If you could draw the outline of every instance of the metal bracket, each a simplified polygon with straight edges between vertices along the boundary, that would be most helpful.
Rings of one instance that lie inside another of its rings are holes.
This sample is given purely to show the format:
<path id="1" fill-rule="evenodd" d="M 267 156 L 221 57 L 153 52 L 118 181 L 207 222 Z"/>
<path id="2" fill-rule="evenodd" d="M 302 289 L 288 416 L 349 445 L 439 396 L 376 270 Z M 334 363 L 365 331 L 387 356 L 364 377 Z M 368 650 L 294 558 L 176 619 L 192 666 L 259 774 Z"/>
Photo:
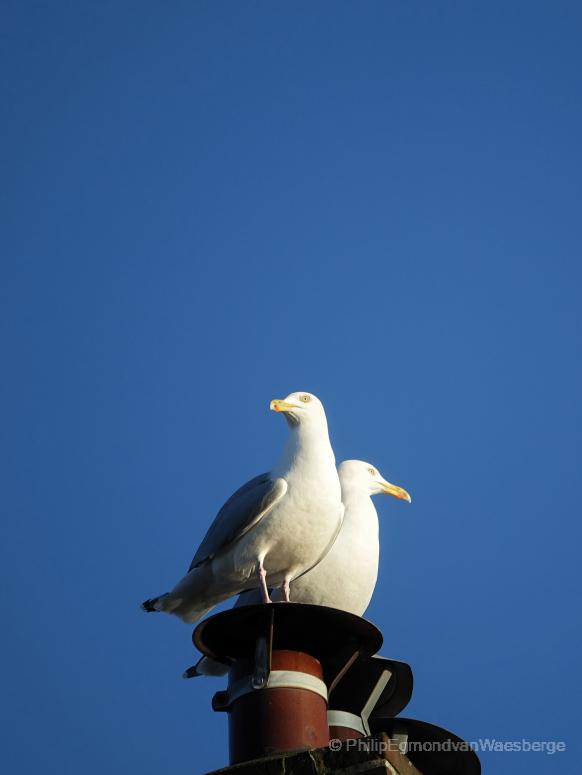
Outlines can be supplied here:
<path id="1" fill-rule="evenodd" d="M 274 623 L 274 609 L 270 607 L 267 625 L 265 634 L 257 638 L 256 642 L 254 660 L 254 672 L 251 679 L 252 687 L 257 690 L 265 687 L 268 681 L 271 670 Z"/>
<path id="2" fill-rule="evenodd" d="M 254 662 L 254 669 L 252 674 L 247 680 L 250 684 L 251 690 L 259 690 L 267 687 L 271 673 L 274 620 L 275 611 L 273 607 L 269 606 L 265 630 L 263 634 L 257 637 L 255 645 Z M 212 709 L 217 712 L 226 711 L 230 706 L 233 700 L 231 691 L 226 690 L 215 693 L 212 699 Z"/>
<path id="3" fill-rule="evenodd" d="M 270 670 L 267 645 L 267 640 L 263 637 L 259 637 L 256 642 L 254 662 L 254 671 L 251 678 L 251 684 L 253 688 L 258 690 L 265 687 L 269 678 Z"/>
<path id="4" fill-rule="evenodd" d="M 337 685 L 353 665 L 360 655 L 360 649 L 353 651 L 350 649 L 346 654 L 345 651 L 342 660 L 342 666 L 329 683 L 329 693 L 330 696 Z"/>
<path id="5" fill-rule="evenodd" d="M 390 738 L 397 746 L 399 751 L 404 755 L 406 755 L 408 747 L 408 732 L 405 726 L 401 724 L 395 724 L 390 734 Z"/>
<path id="6" fill-rule="evenodd" d="M 369 721 L 369 717 L 376 705 L 382 693 L 392 677 L 392 672 L 386 668 L 381 674 L 377 682 L 369 696 L 367 701 L 361 713 L 362 720 L 366 729 L 366 734 L 370 735 Z"/>

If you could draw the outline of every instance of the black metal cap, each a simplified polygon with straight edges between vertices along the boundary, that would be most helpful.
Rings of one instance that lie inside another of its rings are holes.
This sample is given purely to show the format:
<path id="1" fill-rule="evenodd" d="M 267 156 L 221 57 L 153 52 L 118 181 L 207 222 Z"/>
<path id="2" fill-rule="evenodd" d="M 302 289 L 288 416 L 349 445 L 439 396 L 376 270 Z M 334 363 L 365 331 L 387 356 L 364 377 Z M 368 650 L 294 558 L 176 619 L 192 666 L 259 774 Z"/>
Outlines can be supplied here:
<path id="1" fill-rule="evenodd" d="M 378 717 L 373 712 L 369 721 L 372 733 L 386 732 L 396 743 L 401 738 L 403 747 L 402 751 L 419 771 L 435 775 L 480 775 L 481 769 L 479 758 L 466 742 L 450 731 L 424 721 L 399 717 L 395 718 Z M 431 748 L 422 744 L 434 744 Z"/>
<path id="2" fill-rule="evenodd" d="M 231 662 L 241 658 L 252 658 L 255 652 L 257 638 L 267 634 L 273 649 L 283 649 L 301 651 L 311 655 L 321 662 L 328 685 L 337 680 L 356 659 L 362 655 L 371 656 L 381 647 L 383 640 L 381 632 L 370 622 L 352 614 L 328 607 L 283 602 L 233 608 L 210 617 L 199 624 L 193 632 L 193 644 L 206 656 L 226 662 Z"/>
<path id="3" fill-rule="evenodd" d="M 404 709 L 410 700 L 413 688 L 413 677 L 411 668 L 407 663 L 389 659 L 377 656 L 361 656 L 338 682 L 330 696 L 329 710 L 343 710 L 367 718 L 373 713 L 377 716 L 386 717 L 393 717 Z"/>

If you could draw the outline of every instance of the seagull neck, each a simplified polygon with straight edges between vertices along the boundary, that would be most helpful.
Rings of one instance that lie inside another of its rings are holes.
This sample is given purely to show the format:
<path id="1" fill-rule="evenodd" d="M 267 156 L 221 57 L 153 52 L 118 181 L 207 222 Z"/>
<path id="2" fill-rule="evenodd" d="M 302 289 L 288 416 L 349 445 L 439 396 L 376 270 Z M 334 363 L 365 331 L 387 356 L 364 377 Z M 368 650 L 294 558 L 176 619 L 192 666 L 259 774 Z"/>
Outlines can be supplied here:
<path id="1" fill-rule="evenodd" d="M 329 438 L 327 427 L 316 426 L 305 424 L 301 424 L 291 428 L 288 440 L 279 463 L 275 470 L 278 475 L 282 476 L 298 463 L 306 464 L 314 470 L 322 465 L 327 466 L 332 465 L 335 473 L 335 459 Z"/>
<path id="2" fill-rule="evenodd" d="M 358 488 L 350 488 L 342 487 L 342 498 L 345 508 L 343 529 L 349 533 L 360 534 L 368 536 L 374 535 L 377 536 L 379 532 L 379 527 L 378 514 L 370 496 Z"/>

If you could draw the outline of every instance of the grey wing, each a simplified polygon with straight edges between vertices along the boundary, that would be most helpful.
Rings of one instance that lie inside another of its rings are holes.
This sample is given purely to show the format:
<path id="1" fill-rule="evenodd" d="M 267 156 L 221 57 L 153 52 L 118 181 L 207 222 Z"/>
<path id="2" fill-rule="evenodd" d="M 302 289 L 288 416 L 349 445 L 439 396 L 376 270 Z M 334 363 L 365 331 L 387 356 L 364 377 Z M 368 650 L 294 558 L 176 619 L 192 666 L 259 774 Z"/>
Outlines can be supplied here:
<path id="1" fill-rule="evenodd" d="M 240 488 L 227 500 L 220 510 L 206 534 L 191 563 L 190 570 L 208 560 L 239 538 L 256 525 L 260 520 L 285 494 L 287 490 L 287 481 L 282 478 L 273 478 L 267 473 L 255 477 Z"/>

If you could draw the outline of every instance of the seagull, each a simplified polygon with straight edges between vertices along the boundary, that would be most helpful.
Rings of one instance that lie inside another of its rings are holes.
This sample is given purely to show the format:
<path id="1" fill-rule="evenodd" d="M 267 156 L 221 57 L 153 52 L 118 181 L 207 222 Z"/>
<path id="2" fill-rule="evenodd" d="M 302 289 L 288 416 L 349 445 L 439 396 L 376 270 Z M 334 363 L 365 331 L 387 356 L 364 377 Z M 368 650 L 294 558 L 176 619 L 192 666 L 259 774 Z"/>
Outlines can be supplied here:
<path id="1" fill-rule="evenodd" d="M 342 528 L 332 548 L 319 564 L 296 579 L 291 586 L 291 595 L 293 602 L 297 602 L 332 607 L 360 616 L 365 612 L 371 600 L 377 581 L 379 561 L 379 520 L 371 495 L 386 494 L 411 503 L 411 497 L 406 490 L 385 480 L 377 468 L 371 464 L 360 460 L 346 460 L 341 463 L 338 470 L 345 510 Z M 275 592 L 273 600 L 278 599 Z"/>
<path id="2" fill-rule="evenodd" d="M 346 611 L 359 616 L 363 615 L 369 604 L 377 581 L 379 560 L 379 527 L 378 516 L 371 497 L 378 494 L 386 494 L 411 503 L 411 497 L 406 490 L 387 481 L 372 464 L 359 460 L 346 460 L 339 465 L 338 472 L 345 510 L 342 528 L 333 546 L 324 558 L 313 568 L 291 582 L 291 598 L 293 602 L 326 606 Z M 228 670 L 229 665 L 204 657 L 199 662 L 184 673 L 185 679 L 201 675 L 224 675 Z M 259 600 L 255 592 L 244 592 L 238 599 L 236 606 L 256 604 Z M 273 593 L 273 601 L 279 600 L 278 590 Z"/>
<path id="3" fill-rule="evenodd" d="M 246 590 L 259 588 L 262 602 L 270 602 L 269 587 L 281 587 L 281 599 L 290 600 L 290 583 L 304 572 L 315 566 L 330 549 L 342 526 L 344 509 L 341 499 L 341 490 L 323 405 L 315 395 L 307 392 L 293 392 L 284 399 L 274 399 L 270 404 L 271 410 L 283 414 L 291 431 L 280 461 L 271 472 L 259 475 L 238 489 L 221 508 L 199 547 L 186 574 L 170 592 L 145 601 L 142 605 L 144 611 L 161 611 L 175 615 L 187 623 L 195 623 L 219 603 Z"/>

